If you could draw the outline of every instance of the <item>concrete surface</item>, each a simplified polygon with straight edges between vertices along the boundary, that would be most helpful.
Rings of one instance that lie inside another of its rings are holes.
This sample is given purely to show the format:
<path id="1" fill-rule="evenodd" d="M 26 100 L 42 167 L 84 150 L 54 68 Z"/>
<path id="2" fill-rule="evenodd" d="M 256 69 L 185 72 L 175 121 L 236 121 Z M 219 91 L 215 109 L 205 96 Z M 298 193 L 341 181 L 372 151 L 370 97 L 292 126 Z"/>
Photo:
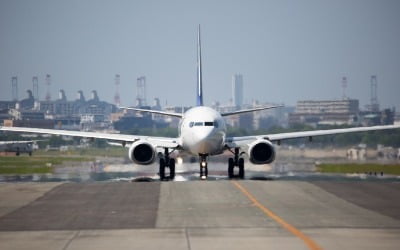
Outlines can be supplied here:
<path id="1" fill-rule="evenodd" d="M 0 183 L 0 217 L 14 210 L 22 207 L 28 204 L 36 199 L 40 197 L 45 193 L 62 183 L 51 182 L 53 183 Z"/>
<path id="2" fill-rule="evenodd" d="M 111 229 L 140 228 L 154 228 L 157 213 L 160 187 L 160 182 L 154 183 L 136 183 L 98 182 L 96 183 L 67 183 L 57 186 L 48 192 L 43 196 L 23 207 L 0 218 L 0 231 L 55 230 Z"/>
<path id="3" fill-rule="evenodd" d="M 200 249 L 315 249 L 306 244 L 299 236 L 283 227 L 273 217 L 269 216 L 252 201 L 231 181 L 192 181 L 188 182 L 162 182 L 141 183 L 119 182 L 71 183 L 56 184 L 52 183 L 0 183 L 0 249 Z M 399 198 L 399 184 L 390 182 L 346 182 L 324 181 L 313 182 L 299 181 L 247 181 L 237 182 L 264 207 L 295 228 L 323 249 L 398 249 L 400 241 Z"/>

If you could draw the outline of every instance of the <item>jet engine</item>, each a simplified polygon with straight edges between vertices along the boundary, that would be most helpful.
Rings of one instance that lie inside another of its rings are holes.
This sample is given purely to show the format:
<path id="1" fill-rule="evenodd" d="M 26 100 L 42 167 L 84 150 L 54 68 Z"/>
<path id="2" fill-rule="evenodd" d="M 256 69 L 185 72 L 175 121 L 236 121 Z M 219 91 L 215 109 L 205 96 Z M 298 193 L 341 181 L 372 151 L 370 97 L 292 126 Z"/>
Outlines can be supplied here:
<path id="1" fill-rule="evenodd" d="M 150 164 L 154 162 L 156 158 L 156 151 L 154 146 L 147 142 L 140 140 L 132 144 L 129 149 L 129 158 L 134 162 L 138 164 L 145 165 L 146 165 Z"/>
<path id="2" fill-rule="evenodd" d="M 254 164 L 268 164 L 274 161 L 275 159 L 275 150 L 273 145 L 270 141 L 262 139 L 260 140 L 254 141 L 254 142 L 250 144 L 248 150 L 249 160 Z"/>

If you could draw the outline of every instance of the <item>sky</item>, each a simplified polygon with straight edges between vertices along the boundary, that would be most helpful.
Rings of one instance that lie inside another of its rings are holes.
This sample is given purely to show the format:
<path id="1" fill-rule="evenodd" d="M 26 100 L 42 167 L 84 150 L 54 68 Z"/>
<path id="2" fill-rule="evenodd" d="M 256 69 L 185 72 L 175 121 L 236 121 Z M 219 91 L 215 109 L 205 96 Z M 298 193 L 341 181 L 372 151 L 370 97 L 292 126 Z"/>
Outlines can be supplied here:
<path id="1" fill-rule="evenodd" d="M 120 75 L 119 91 L 122 105 L 133 105 L 137 96 L 136 79 L 146 75 L 147 99 L 150 104 L 157 96 L 163 105 L 195 106 L 196 84 L 196 54 L 197 26 L 201 24 L 204 103 L 208 105 L 215 101 L 225 104 L 230 101 L 232 74 L 242 74 L 244 83 L 244 100 L 249 103 L 256 99 L 262 102 L 283 103 L 288 106 L 295 105 L 298 100 L 342 99 L 342 77 L 347 76 L 346 97 L 360 99 L 360 108 L 370 102 L 370 75 L 377 75 L 378 89 L 378 100 L 383 108 L 394 107 L 400 111 L 400 0 L 298 0 L 194 1 L 115 0 L 109 1 L 95 0 L 0 0 L 0 100 L 11 100 L 11 77 L 18 76 L 19 98 L 25 98 L 27 89 L 32 89 L 32 76 L 39 76 L 39 99 L 44 99 L 46 93 L 45 76 L 50 73 L 52 81 L 51 89 L 52 99 L 57 99 L 59 89 L 64 89 L 69 100 L 75 100 L 77 90 L 83 90 L 87 99 L 91 91 L 96 89 L 101 100 L 112 102 L 116 91 L 114 81 L 116 73 Z"/>

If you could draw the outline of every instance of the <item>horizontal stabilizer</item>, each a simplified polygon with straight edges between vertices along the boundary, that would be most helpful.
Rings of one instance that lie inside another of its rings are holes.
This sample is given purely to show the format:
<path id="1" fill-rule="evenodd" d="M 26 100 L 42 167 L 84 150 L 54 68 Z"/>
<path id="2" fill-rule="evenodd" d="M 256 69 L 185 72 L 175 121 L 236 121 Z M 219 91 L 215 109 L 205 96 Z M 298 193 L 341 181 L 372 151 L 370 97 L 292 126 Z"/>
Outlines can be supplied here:
<path id="1" fill-rule="evenodd" d="M 118 107 L 121 109 L 133 110 L 135 111 L 142 112 L 146 112 L 150 113 L 163 115 L 175 117 L 182 118 L 183 116 L 182 114 L 170 112 L 167 112 L 155 110 L 144 109 L 129 107 Z"/>
<path id="2" fill-rule="evenodd" d="M 228 116 L 240 114 L 245 113 L 258 111 L 270 109 L 281 107 L 283 107 L 283 105 L 278 105 L 276 106 L 270 106 L 255 108 L 251 109 L 247 109 L 241 110 L 230 112 L 222 113 L 221 116 Z"/>

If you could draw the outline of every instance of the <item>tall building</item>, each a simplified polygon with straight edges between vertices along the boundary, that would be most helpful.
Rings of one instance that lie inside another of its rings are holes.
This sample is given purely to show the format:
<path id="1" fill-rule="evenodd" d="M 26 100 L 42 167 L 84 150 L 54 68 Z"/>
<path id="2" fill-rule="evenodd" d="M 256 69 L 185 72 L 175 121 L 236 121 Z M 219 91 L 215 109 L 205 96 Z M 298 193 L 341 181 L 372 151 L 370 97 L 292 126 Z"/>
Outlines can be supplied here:
<path id="1" fill-rule="evenodd" d="M 241 107 L 243 104 L 243 76 L 240 74 L 236 74 L 232 76 L 232 104 L 237 107 Z"/>

